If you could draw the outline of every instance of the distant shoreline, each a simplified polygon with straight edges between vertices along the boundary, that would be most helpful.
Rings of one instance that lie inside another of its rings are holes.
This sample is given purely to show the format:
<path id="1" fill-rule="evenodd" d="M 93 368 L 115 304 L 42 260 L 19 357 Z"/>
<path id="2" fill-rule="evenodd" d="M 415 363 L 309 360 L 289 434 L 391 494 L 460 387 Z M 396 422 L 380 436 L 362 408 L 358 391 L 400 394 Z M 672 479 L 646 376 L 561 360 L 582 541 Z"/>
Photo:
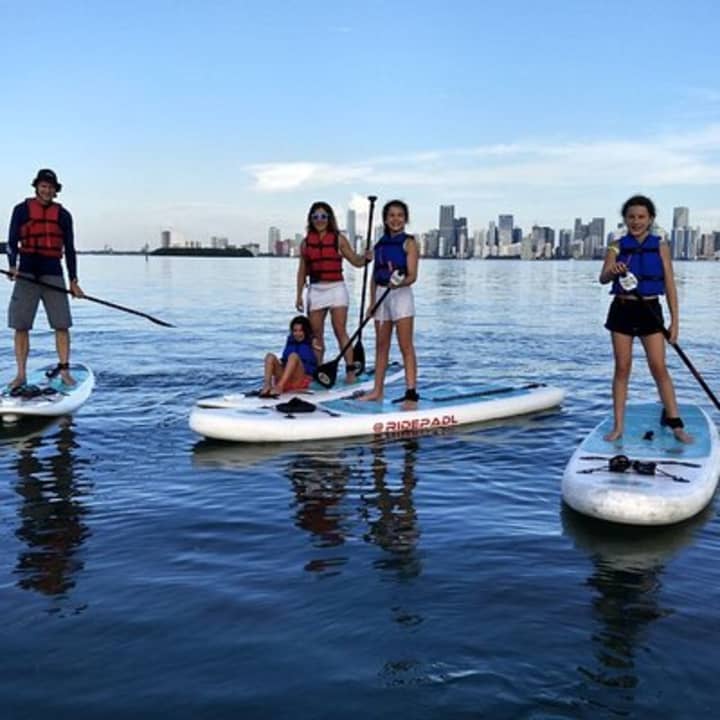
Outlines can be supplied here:
<path id="1" fill-rule="evenodd" d="M 203 257 L 255 257 L 249 250 L 242 248 L 225 249 L 213 248 L 159 248 L 147 251 L 93 250 L 76 250 L 77 254 L 88 255 L 133 255 L 150 256 L 173 257 L 180 256 Z"/>

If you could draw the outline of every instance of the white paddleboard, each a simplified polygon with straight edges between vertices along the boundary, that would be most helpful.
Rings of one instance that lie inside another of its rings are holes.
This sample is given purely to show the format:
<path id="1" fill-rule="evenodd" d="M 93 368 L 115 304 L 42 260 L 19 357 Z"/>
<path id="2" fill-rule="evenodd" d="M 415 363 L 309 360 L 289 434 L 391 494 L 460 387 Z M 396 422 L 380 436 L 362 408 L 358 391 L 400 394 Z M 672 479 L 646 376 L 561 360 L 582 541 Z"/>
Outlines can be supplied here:
<path id="1" fill-rule="evenodd" d="M 300 397 L 312 402 L 344 398 L 372 390 L 374 383 L 374 378 L 371 371 L 361 376 L 355 383 L 345 384 L 341 377 L 332 388 L 326 388 L 314 380 L 308 389 L 289 391 L 271 399 L 259 397 L 256 389 L 242 393 L 230 393 L 217 396 L 199 399 L 196 403 L 196 407 L 203 408 L 245 408 L 262 407 L 271 402 L 281 403 L 289 401 L 293 397 Z M 404 378 L 404 370 L 395 363 L 390 366 L 385 381 L 387 385 Z"/>
<path id="2" fill-rule="evenodd" d="M 4 423 L 16 422 L 23 417 L 33 416 L 54 417 L 72 413 L 85 403 L 92 392 L 95 380 L 92 370 L 82 363 L 71 363 L 70 373 L 76 381 L 75 385 L 66 385 L 59 374 L 50 379 L 46 376 L 56 365 L 50 365 L 34 370 L 28 376 L 22 393 L 12 395 L 7 384 L 0 394 L 0 417 Z"/>
<path id="3" fill-rule="evenodd" d="M 538 384 L 516 387 L 483 385 L 471 390 L 467 385 L 454 387 L 444 384 L 421 389 L 421 398 L 414 408 L 403 409 L 403 403 L 392 402 L 392 389 L 386 389 L 386 397 L 383 402 L 363 401 L 355 398 L 331 399 L 308 403 L 312 409 L 307 412 L 293 408 L 293 398 L 287 403 L 266 400 L 264 405 L 247 408 L 210 408 L 195 406 L 191 412 L 189 422 L 191 429 L 206 438 L 242 442 L 291 442 L 368 435 L 392 437 L 451 429 L 465 424 L 492 420 L 544 410 L 560 404 L 566 394 L 561 389 Z M 396 389 L 395 395 L 403 395 L 403 387 Z M 306 399 L 297 398 L 299 405 Z"/>
<path id="4" fill-rule="evenodd" d="M 580 513 L 608 521 L 636 525 L 662 525 L 676 523 L 696 515 L 710 502 L 717 485 L 720 474 L 720 442 L 717 429 L 707 414 L 696 405 L 681 405 L 680 410 L 686 430 L 694 439 L 694 443 L 686 444 L 676 440 L 671 430 L 660 425 L 661 405 L 653 403 L 627 405 L 624 435 L 620 440 L 609 442 L 602 439 L 612 428 L 612 417 L 608 417 L 585 438 L 571 458 L 565 470 L 562 483 L 562 495 L 566 503 Z M 621 460 L 614 463 L 616 469 L 610 470 L 610 459 L 624 456 L 628 462 Z M 624 471 L 619 470 L 629 463 Z"/>

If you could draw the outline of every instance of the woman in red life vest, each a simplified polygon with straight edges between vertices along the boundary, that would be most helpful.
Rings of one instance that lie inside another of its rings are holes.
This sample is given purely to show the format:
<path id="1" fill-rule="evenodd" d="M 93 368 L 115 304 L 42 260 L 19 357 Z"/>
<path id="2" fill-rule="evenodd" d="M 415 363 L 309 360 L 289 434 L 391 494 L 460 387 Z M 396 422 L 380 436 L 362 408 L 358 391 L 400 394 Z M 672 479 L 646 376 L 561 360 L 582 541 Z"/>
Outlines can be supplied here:
<path id="1" fill-rule="evenodd" d="M 326 317 L 329 311 L 334 333 L 340 350 L 348 344 L 347 323 L 349 296 L 343 277 L 342 261 L 345 257 L 354 267 L 362 267 L 373 257 L 370 251 L 365 255 L 355 253 L 346 237 L 339 232 L 334 213 L 330 205 L 324 202 L 314 202 L 310 208 L 307 220 L 307 233 L 300 249 L 300 259 L 297 273 L 296 308 L 300 313 L 304 310 L 303 291 L 307 283 L 306 308 L 313 334 L 313 346 L 317 355 L 318 364 L 322 364 L 325 347 L 324 342 L 324 326 Z M 345 352 L 346 368 L 346 382 L 353 382 L 355 378 L 352 346 Z"/>
<path id="2" fill-rule="evenodd" d="M 8 260 L 14 286 L 8 310 L 8 326 L 15 330 L 14 345 L 18 373 L 9 385 L 11 391 L 22 387 L 26 382 L 26 369 L 29 352 L 29 332 L 32 328 L 39 303 L 43 303 L 49 324 L 54 329 L 58 363 L 53 373 L 60 375 L 64 383 L 71 386 L 75 382 L 70 373 L 70 336 L 69 332 L 72 322 L 64 281 L 61 260 L 64 253 L 69 279 L 69 289 L 74 297 L 84 297 L 78 282 L 72 218 L 69 212 L 53 200 L 62 187 L 54 171 L 41 168 L 32 184 L 35 189 L 35 196 L 20 203 L 13 210 L 8 237 Z M 23 279 L 24 276 L 57 286 L 58 291 Z"/>
<path id="3" fill-rule="evenodd" d="M 670 314 L 669 342 L 677 342 L 679 328 L 679 314 L 677 294 L 669 248 L 665 241 L 650 232 L 656 216 L 655 204 L 645 196 L 638 195 L 630 198 L 623 204 L 622 213 L 628 234 L 609 245 L 599 280 L 603 284 L 612 283 L 611 294 L 615 295 L 609 310 L 605 326 L 611 333 L 615 364 L 612 387 L 614 411 L 614 427 L 604 438 L 608 441 L 615 441 L 623 435 L 625 408 L 632 362 L 633 337 L 639 337 L 644 348 L 649 368 L 654 379 L 663 405 L 662 424 L 668 427 L 680 442 L 691 442 L 692 438 L 685 430 L 679 414 L 674 388 L 665 362 L 665 337 L 662 331 L 664 324 L 659 296 L 665 294 Z"/>

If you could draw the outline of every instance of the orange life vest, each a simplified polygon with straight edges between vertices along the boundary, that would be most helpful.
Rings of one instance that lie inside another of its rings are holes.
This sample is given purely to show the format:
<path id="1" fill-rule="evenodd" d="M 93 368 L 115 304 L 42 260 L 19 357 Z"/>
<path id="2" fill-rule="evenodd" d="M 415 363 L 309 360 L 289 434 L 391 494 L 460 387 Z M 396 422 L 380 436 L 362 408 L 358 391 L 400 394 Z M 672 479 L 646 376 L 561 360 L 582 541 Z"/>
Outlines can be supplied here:
<path id="1" fill-rule="evenodd" d="M 61 258 L 63 254 L 63 241 L 64 235 L 59 220 L 61 205 L 54 202 L 47 206 L 43 205 L 37 198 L 28 198 L 26 202 L 28 209 L 28 220 L 20 228 L 20 245 L 19 250 L 21 254 L 38 254 L 42 256 L 53 258 Z"/>
<path id="2" fill-rule="evenodd" d="M 342 267 L 342 258 L 338 249 L 338 237 L 335 233 L 327 232 L 321 237 L 317 232 L 311 232 L 306 236 L 303 251 L 303 256 L 306 262 L 307 270 L 311 283 L 322 282 L 335 282 L 343 280 Z"/>

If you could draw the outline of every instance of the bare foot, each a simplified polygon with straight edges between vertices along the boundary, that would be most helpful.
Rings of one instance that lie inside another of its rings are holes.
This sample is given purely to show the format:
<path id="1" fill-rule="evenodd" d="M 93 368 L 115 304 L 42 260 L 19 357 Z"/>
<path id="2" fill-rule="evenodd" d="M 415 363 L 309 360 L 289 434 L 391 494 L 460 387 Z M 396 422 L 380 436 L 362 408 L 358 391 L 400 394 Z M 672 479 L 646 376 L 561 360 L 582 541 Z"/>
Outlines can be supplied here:
<path id="1" fill-rule="evenodd" d="M 345 384 L 352 384 L 356 382 L 357 377 L 355 371 L 350 370 L 346 373 L 345 380 Z"/>
<path id="2" fill-rule="evenodd" d="M 61 370 L 60 373 L 61 378 L 64 384 L 68 386 L 72 386 L 76 384 L 76 380 L 71 376 L 68 370 Z"/>
<path id="3" fill-rule="evenodd" d="M 605 441 L 612 442 L 622 437 L 623 431 L 618 429 L 614 429 L 603 437 Z"/>
<path id="4" fill-rule="evenodd" d="M 407 411 L 408 410 L 413 410 L 417 409 L 418 405 L 418 401 L 408 400 L 404 400 L 401 406 L 402 409 Z"/>
<path id="5" fill-rule="evenodd" d="M 357 399 L 364 402 L 367 401 L 382 401 L 383 397 L 383 394 L 375 391 L 358 396 Z"/>
<path id="6" fill-rule="evenodd" d="M 21 387 L 26 384 L 26 377 L 22 375 L 17 375 L 8 385 L 8 389 L 11 390 Z"/>
<path id="7" fill-rule="evenodd" d="M 682 428 L 673 428 L 673 433 L 676 439 L 683 443 L 690 444 L 694 442 L 694 438 L 690 435 Z"/>

